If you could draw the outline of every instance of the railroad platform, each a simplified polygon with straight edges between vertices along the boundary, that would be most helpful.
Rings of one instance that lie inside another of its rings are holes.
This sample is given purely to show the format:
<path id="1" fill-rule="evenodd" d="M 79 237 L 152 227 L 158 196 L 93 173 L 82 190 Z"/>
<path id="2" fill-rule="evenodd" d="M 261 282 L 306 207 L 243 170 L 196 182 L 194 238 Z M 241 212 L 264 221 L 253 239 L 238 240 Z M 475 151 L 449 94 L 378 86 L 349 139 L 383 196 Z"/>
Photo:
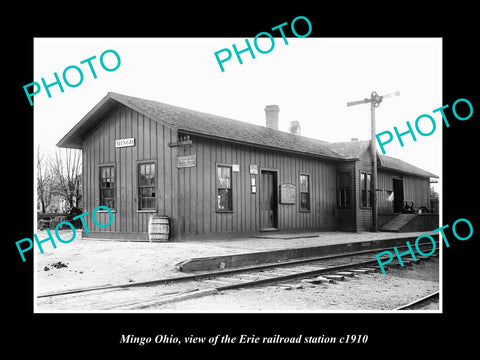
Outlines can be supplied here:
<path id="1" fill-rule="evenodd" d="M 177 269 L 184 272 L 204 271 L 279 262 L 297 259 L 351 252 L 387 248 L 403 245 L 408 241 L 413 245 L 417 237 L 424 234 L 429 234 L 438 241 L 438 235 L 430 232 L 395 233 L 375 232 L 352 233 L 338 232 L 321 232 L 317 233 L 267 233 L 254 235 L 248 238 L 224 241 L 220 240 L 201 241 L 202 244 L 215 244 L 223 249 L 222 253 L 209 256 L 188 258 L 186 253 L 186 259 L 176 264 Z"/>

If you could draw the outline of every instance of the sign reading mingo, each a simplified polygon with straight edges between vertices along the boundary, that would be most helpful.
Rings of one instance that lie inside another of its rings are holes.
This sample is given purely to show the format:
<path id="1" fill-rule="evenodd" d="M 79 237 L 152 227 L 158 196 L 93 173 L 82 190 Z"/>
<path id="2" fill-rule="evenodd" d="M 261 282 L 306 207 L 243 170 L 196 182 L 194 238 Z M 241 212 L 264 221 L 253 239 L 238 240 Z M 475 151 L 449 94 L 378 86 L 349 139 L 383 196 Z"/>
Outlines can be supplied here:
<path id="1" fill-rule="evenodd" d="M 123 139 L 119 139 L 115 140 L 115 147 L 117 148 L 126 147 L 130 147 L 135 145 L 135 143 L 134 138 L 127 138 Z"/>

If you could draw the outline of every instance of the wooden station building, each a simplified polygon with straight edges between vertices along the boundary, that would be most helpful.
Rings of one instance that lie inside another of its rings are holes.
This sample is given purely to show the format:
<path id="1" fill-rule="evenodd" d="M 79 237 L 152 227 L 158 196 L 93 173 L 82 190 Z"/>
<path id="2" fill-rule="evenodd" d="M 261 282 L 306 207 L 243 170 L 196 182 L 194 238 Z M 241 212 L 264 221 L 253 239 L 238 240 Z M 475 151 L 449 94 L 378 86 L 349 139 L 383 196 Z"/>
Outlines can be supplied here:
<path id="1" fill-rule="evenodd" d="M 195 237 L 223 237 L 245 235 L 269 230 L 300 231 L 371 231 L 373 189 L 371 183 L 372 164 L 368 141 L 356 141 L 330 143 L 278 130 L 279 106 L 271 105 L 266 107 L 266 126 L 260 126 L 162 103 L 110 92 L 60 140 L 56 146 L 83 150 L 83 210 L 91 212 L 99 205 L 109 206 L 114 215 L 113 223 L 107 228 L 97 227 L 89 216 L 85 218 L 91 237 L 147 240 L 149 219 L 152 214 L 169 216 L 171 240 Z M 438 176 L 395 158 L 377 154 L 378 178 L 377 183 L 378 215 L 399 213 L 404 198 L 413 201 L 416 208 L 423 207 L 430 208 L 430 179 Z M 98 222 L 108 223 L 108 213 L 97 213 Z"/>

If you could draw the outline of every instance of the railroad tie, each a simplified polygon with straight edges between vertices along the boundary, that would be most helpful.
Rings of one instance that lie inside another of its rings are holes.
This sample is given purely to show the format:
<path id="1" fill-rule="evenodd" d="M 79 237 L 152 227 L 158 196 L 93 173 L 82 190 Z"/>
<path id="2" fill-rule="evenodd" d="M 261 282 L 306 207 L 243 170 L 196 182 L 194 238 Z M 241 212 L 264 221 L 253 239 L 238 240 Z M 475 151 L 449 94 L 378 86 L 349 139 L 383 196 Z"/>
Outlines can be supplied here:
<path id="1" fill-rule="evenodd" d="M 389 263 L 384 265 L 384 267 L 400 268 L 401 267 L 400 262 L 396 261 L 393 261 Z M 408 266 L 412 265 L 413 260 L 402 260 L 404 266 Z"/>
<path id="2" fill-rule="evenodd" d="M 354 273 L 349 271 L 342 271 L 338 272 L 335 274 L 344 276 L 349 277 L 354 277 Z"/>
<path id="3" fill-rule="evenodd" d="M 312 265 L 303 265 L 301 266 L 302 270 L 307 271 L 314 271 L 318 270 L 325 269 L 325 267 L 316 266 Z"/>
<path id="4" fill-rule="evenodd" d="M 299 273 L 298 271 L 294 271 L 285 269 L 272 269 L 272 270 L 261 273 L 267 277 L 274 277 L 283 276 L 294 275 Z"/>
<path id="5" fill-rule="evenodd" d="M 272 270 L 272 272 L 275 274 L 284 275 L 288 275 L 297 274 L 298 272 L 298 270 L 290 269 L 277 268 Z"/>
<path id="6" fill-rule="evenodd" d="M 313 284 L 319 284 L 327 282 L 328 283 L 332 283 L 333 281 L 333 280 L 326 277 L 320 276 L 316 276 L 318 277 L 312 278 L 302 279 L 301 282 L 305 282 Z"/>
<path id="7" fill-rule="evenodd" d="M 413 258 L 414 257 L 405 257 L 405 258 L 401 260 L 405 263 L 404 264 L 408 261 L 410 263 L 414 264 L 418 264 L 422 259 L 418 257 L 417 256 L 415 261 Z"/>
<path id="8" fill-rule="evenodd" d="M 360 274 L 365 274 L 369 273 L 374 272 L 374 269 L 353 269 L 352 272 Z"/>
<path id="9" fill-rule="evenodd" d="M 334 281 L 344 281 L 345 279 L 346 278 L 342 275 L 333 274 L 331 275 L 324 275 L 325 278 L 330 279 Z"/>
<path id="10" fill-rule="evenodd" d="M 234 278 L 235 277 L 230 278 L 224 277 L 215 277 L 217 278 L 202 280 L 202 282 L 203 282 L 215 284 L 216 283 L 222 283 L 229 284 L 238 283 L 238 279 Z"/>
<path id="11" fill-rule="evenodd" d="M 281 284 L 277 287 L 281 287 L 279 288 L 286 290 L 301 289 L 303 288 L 303 284 Z"/>
<path id="12" fill-rule="evenodd" d="M 243 281 L 251 281 L 260 280 L 268 278 L 268 276 L 266 276 L 263 274 L 237 274 L 239 275 L 235 275 L 235 278 L 240 280 Z"/>

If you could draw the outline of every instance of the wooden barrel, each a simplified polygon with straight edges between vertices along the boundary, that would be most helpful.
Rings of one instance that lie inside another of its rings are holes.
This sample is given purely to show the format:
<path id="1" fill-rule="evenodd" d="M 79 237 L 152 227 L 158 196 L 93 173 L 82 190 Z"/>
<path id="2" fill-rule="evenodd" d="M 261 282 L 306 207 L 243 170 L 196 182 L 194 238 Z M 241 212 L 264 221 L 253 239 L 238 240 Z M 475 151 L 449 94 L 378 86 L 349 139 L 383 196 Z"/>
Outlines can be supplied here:
<path id="1" fill-rule="evenodd" d="M 169 224 L 169 220 L 167 216 L 159 215 L 151 215 L 149 219 L 149 223 L 148 227 L 149 237 L 150 242 L 155 241 L 167 241 L 169 236 L 170 227 Z"/>

